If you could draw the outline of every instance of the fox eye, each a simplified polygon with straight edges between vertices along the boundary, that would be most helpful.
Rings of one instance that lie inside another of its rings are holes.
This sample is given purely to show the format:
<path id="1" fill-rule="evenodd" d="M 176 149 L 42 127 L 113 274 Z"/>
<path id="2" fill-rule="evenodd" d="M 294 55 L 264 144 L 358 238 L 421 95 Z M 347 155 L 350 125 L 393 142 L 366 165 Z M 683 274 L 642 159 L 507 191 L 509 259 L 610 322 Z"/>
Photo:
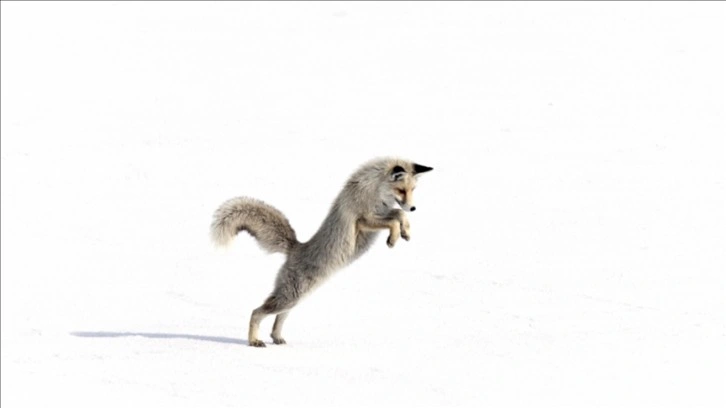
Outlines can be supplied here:
<path id="1" fill-rule="evenodd" d="M 397 191 L 399 194 L 404 195 L 406 194 L 405 190 L 401 189 L 397 189 Z"/>

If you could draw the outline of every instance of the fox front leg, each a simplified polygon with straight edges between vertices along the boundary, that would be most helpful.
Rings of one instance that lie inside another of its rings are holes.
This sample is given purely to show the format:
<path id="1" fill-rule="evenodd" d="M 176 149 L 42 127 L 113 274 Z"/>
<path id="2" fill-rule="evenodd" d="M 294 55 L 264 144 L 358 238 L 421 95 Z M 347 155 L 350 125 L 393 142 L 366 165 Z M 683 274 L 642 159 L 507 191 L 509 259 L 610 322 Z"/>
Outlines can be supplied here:
<path id="1" fill-rule="evenodd" d="M 393 247 L 398 239 L 401 235 L 401 222 L 398 217 L 390 215 L 385 217 L 379 217 L 373 216 L 361 218 L 358 222 L 358 228 L 363 231 L 373 231 L 385 229 L 388 229 L 390 233 L 387 240 L 387 245 L 391 248 Z"/>
<path id="2" fill-rule="evenodd" d="M 401 229 L 400 227 L 400 223 L 396 222 L 389 228 L 390 232 L 390 233 L 387 239 L 387 244 L 389 248 L 393 248 L 399 237 L 402 237 Z"/>
<path id="3" fill-rule="evenodd" d="M 400 237 L 409 242 L 410 238 L 410 224 L 407 216 L 404 211 L 398 210 L 394 210 L 396 218 L 399 220 L 400 226 Z"/>

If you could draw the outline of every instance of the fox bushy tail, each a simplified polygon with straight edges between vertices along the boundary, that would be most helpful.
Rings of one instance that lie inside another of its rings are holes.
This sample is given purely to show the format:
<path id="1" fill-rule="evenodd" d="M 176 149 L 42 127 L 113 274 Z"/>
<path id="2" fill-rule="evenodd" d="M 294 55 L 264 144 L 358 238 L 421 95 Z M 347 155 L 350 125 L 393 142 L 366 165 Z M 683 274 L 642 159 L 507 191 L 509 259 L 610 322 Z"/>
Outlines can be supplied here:
<path id="1" fill-rule="evenodd" d="M 256 199 L 245 197 L 238 197 L 226 201 L 215 211 L 211 228 L 211 237 L 214 243 L 220 246 L 228 245 L 240 231 L 246 231 L 251 235 L 256 238 L 261 248 L 271 253 L 288 253 L 298 242 L 295 232 L 288 220 L 280 211 L 268 204 Z"/>

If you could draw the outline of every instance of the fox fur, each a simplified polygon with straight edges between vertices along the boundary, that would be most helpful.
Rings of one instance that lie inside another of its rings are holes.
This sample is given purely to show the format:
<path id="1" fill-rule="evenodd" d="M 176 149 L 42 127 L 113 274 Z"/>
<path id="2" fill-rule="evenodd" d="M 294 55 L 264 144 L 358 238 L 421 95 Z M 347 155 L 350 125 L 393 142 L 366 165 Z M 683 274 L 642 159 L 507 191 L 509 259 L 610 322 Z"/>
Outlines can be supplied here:
<path id="1" fill-rule="evenodd" d="M 275 344 L 286 344 L 281 334 L 282 326 L 290 311 L 300 300 L 323 282 L 334 272 L 349 264 L 368 250 L 382 230 L 389 230 L 387 245 L 393 248 L 399 237 L 410 240 L 410 226 L 404 211 L 414 211 L 413 192 L 419 175 L 433 169 L 407 160 L 392 158 L 378 158 L 365 163 L 349 178 L 333 203 L 320 228 L 309 241 L 303 243 L 298 241 L 294 230 L 283 213 L 270 205 L 254 198 L 238 197 L 224 202 L 214 213 L 211 229 L 211 239 L 218 245 L 228 245 L 240 231 L 245 231 L 256 238 L 261 248 L 269 252 L 287 254 L 287 259 L 278 272 L 273 290 L 264 303 L 253 311 L 250 319 L 248 341 L 251 346 L 264 347 L 265 343 L 260 340 L 258 335 L 259 325 L 263 318 L 269 315 L 276 315 L 271 336 Z"/>

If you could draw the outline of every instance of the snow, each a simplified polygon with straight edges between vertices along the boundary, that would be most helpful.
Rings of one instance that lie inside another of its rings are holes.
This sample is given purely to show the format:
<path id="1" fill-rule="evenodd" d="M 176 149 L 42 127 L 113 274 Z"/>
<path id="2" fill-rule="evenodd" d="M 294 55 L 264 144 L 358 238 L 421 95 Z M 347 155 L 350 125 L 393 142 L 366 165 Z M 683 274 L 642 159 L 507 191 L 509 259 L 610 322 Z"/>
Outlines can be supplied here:
<path id="1" fill-rule="evenodd" d="M 205 407 L 357 406 L 726 407 L 726 277 L 726 168 L 725 7 L 723 3 L 300 3 L 166 2 L 98 3 L 2 2 L 2 273 L 2 407 L 148 406 Z M 291 312 L 284 330 L 288 346 L 270 345 L 271 317 L 262 323 L 266 349 L 246 346 L 249 313 L 267 296 L 283 256 L 264 254 L 249 236 L 239 236 L 228 250 L 213 249 L 207 233 L 213 211 L 226 199 L 242 194 L 263 199 L 285 212 L 302 241 L 314 233 L 346 178 L 362 161 L 395 154 L 435 168 L 418 182 L 411 240 L 389 249 L 381 238 L 367 255 L 340 272 Z"/>

